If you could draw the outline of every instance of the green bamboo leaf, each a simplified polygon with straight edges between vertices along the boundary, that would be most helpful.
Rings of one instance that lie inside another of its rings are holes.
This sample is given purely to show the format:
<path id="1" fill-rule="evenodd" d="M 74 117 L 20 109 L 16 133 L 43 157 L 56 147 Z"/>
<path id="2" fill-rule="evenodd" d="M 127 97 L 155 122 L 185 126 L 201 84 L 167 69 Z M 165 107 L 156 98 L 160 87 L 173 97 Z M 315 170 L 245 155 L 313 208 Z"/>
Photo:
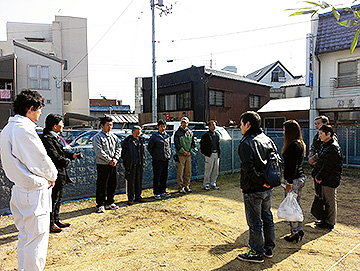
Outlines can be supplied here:
<path id="1" fill-rule="evenodd" d="M 302 8 L 297 8 L 285 9 L 285 11 L 289 11 L 300 10 L 313 10 L 313 7 L 306 7 Z"/>
<path id="2" fill-rule="evenodd" d="M 324 6 L 322 4 L 314 2 L 308 1 L 304 1 L 302 2 L 310 4 L 316 6 L 323 8 L 322 7 Z"/>
<path id="3" fill-rule="evenodd" d="M 340 13 L 333 7 L 332 8 L 332 12 L 337 21 L 339 21 L 340 17 Z"/>
<path id="4" fill-rule="evenodd" d="M 358 28 L 353 38 L 351 46 L 351 54 L 353 53 L 357 45 L 358 41 L 359 33 L 360 29 Z"/>
<path id="5" fill-rule="evenodd" d="M 360 23 L 354 20 L 346 20 L 341 22 L 336 22 L 340 25 L 346 27 L 350 27 L 356 25 L 357 25 Z"/>
<path id="6" fill-rule="evenodd" d="M 318 12 L 315 10 L 307 10 L 305 11 L 301 11 L 290 14 L 289 16 L 293 16 L 300 15 L 310 14 L 310 13 L 312 14 Z"/>
<path id="7" fill-rule="evenodd" d="M 356 19 L 357 18 L 359 21 L 360 19 L 360 12 L 356 10 L 353 10 L 353 13 Z"/>

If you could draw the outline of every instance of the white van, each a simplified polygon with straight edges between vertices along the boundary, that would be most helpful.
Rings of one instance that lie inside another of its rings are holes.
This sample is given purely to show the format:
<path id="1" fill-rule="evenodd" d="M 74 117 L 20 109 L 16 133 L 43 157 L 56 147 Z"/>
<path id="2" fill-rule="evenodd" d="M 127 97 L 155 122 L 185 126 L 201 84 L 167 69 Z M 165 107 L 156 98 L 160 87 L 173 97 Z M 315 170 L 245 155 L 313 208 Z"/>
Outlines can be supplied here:
<path id="1" fill-rule="evenodd" d="M 202 135 L 207 131 L 208 131 L 208 128 L 205 122 L 189 122 L 188 128 L 193 131 L 194 136 L 197 142 L 198 141 L 200 140 Z M 181 123 L 180 121 L 176 122 L 167 122 L 166 132 L 171 136 L 173 142 L 174 133 L 176 132 L 179 127 L 180 127 Z M 147 123 L 149 124 L 144 124 L 142 127 L 142 132 L 150 136 L 155 132 L 158 131 L 157 127 L 157 123 Z M 222 140 L 231 140 L 231 137 L 227 130 L 220 126 L 217 126 L 216 129 L 219 132 L 221 141 Z"/>

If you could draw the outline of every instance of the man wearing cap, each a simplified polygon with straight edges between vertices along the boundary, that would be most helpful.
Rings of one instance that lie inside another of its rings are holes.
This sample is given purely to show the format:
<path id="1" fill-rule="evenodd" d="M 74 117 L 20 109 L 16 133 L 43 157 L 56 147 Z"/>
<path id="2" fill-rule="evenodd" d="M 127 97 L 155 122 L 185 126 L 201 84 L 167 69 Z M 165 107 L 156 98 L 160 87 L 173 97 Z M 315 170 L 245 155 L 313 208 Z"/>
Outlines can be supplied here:
<path id="1" fill-rule="evenodd" d="M 191 155 L 195 153 L 195 144 L 193 134 L 191 130 L 187 127 L 189 123 L 189 119 L 186 117 L 181 118 L 181 125 L 175 133 L 174 137 L 174 141 L 176 150 L 177 174 L 177 181 L 180 193 L 193 192 L 190 188 L 191 166 Z"/>

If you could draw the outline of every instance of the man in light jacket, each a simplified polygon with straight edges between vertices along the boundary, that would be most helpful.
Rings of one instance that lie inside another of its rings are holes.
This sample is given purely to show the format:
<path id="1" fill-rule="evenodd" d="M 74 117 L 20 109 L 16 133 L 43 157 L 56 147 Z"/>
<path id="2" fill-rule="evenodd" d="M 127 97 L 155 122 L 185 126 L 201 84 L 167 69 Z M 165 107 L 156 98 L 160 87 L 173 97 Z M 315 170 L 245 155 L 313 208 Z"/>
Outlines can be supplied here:
<path id="1" fill-rule="evenodd" d="M 115 134 L 111 132 L 113 125 L 113 120 L 109 117 L 102 117 L 100 120 L 102 130 L 95 135 L 92 142 L 96 156 L 97 172 L 98 175 L 96 185 L 96 193 L 97 213 L 101 213 L 105 212 L 105 209 L 110 209 L 114 210 L 119 208 L 114 202 L 114 198 L 117 181 L 117 171 L 116 166 L 121 154 L 121 143 L 119 139 Z"/>
<path id="2" fill-rule="evenodd" d="M 8 123 L 0 134 L 0 149 L 2 165 L 6 175 L 14 184 L 12 191 L 10 203 L 10 209 L 13 215 L 15 224 L 19 231 L 18 236 L 17 252 L 18 262 L 18 270 L 29 270 L 34 271 L 43 270 L 45 266 L 49 236 L 51 204 L 51 192 L 57 177 L 57 171 L 55 166 L 48 155 L 39 137 L 36 132 L 36 125 L 34 122 L 38 121 L 41 111 L 44 106 L 44 99 L 38 92 L 29 90 L 23 90 L 16 98 L 14 102 L 14 111 L 16 115 L 14 117 L 10 117 Z"/>

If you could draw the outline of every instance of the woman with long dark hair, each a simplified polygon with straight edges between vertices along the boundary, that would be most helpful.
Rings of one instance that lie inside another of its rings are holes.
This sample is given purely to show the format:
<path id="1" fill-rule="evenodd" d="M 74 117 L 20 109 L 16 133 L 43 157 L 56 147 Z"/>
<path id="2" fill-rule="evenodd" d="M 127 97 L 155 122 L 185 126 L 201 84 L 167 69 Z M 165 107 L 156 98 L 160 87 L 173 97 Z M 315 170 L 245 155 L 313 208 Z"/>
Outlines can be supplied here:
<path id="1" fill-rule="evenodd" d="M 301 191 L 305 184 L 305 177 L 302 166 L 303 160 L 305 156 L 306 150 L 306 146 L 302 138 L 301 129 L 299 124 L 294 120 L 289 120 L 283 123 L 284 145 L 282 151 L 283 156 L 284 160 L 284 180 L 286 188 L 285 194 L 292 192 L 297 195 L 297 201 L 300 206 Z M 302 221 L 297 221 L 295 222 L 290 222 L 290 226 L 291 234 L 285 237 L 284 239 L 289 242 L 293 242 L 294 241 L 298 242 L 299 238 L 301 239 L 304 235 L 302 228 Z"/>

